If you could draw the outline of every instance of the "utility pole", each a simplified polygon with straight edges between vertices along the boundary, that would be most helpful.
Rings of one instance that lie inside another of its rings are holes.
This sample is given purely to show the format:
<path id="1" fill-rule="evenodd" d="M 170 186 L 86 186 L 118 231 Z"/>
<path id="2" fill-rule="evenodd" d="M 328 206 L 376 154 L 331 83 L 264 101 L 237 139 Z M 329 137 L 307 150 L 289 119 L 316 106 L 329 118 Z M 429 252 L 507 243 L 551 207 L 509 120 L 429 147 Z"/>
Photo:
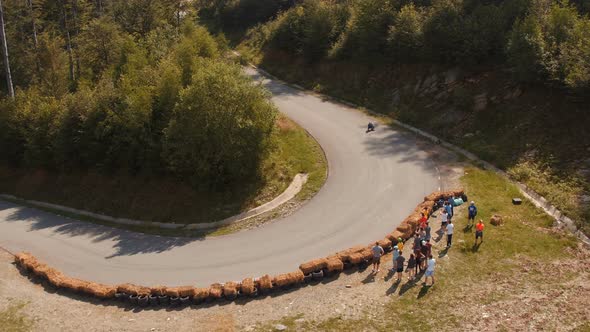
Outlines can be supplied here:
<path id="1" fill-rule="evenodd" d="M 8 49 L 5 32 L 4 25 L 5 27 L 4 20 L 3 5 L 1 0 L 0 1 L 0 36 L 2 40 L 3 55 L 6 77 L 7 85 L 10 98 L 14 98 L 14 90 L 11 76 L 9 60 L 8 53 Z"/>

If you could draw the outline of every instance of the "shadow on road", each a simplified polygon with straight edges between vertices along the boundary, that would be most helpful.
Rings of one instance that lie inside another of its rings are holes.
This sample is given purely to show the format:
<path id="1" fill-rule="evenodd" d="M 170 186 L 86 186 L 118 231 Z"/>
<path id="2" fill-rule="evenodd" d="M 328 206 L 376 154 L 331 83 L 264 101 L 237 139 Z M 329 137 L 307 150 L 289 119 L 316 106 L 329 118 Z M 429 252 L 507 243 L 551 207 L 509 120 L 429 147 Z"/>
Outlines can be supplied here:
<path id="1" fill-rule="evenodd" d="M 112 255 L 105 257 L 107 259 L 119 256 L 128 256 L 137 254 L 152 253 L 159 253 L 164 252 L 176 247 L 180 247 L 195 241 L 201 241 L 205 238 L 193 238 L 171 237 L 159 236 L 133 232 L 101 225 L 81 221 L 77 221 L 61 216 L 38 210 L 33 208 L 21 207 L 11 203 L 0 201 L 0 210 L 11 208 L 16 210 L 4 219 L 8 222 L 28 223 L 29 227 L 29 231 L 46 230 L 56 234 L 65 235 L 69 237 L 86 237 L 95 243 L 106 241 L 112 241 L 115 251 Z"/>

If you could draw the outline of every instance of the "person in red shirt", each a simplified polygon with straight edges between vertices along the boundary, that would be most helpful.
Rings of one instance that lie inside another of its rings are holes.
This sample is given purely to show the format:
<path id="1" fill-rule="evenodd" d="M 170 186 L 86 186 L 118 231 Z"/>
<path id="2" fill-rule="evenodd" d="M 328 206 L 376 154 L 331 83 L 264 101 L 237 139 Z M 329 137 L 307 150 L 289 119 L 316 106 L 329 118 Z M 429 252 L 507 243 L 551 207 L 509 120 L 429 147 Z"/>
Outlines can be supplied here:
<path id="1" fill-rule="evenodd" d="M 475 239 L 475 244 L 477 244 L 478 240 L 478 238 L 481 238 L 481 244 L 483 241 L 483 234 L 484 226 L 483 221 L 481 218 L 476 225 L 475 228 L 476 228 Z"/>

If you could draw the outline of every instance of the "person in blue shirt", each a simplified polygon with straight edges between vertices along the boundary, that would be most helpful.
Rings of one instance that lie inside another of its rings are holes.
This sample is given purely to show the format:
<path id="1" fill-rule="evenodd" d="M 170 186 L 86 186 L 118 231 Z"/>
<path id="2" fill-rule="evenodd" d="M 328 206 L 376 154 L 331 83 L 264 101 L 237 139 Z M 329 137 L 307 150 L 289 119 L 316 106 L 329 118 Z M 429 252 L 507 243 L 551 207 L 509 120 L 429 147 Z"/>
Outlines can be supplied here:
<path id="1" fill-rule="evenodd" d="M 451 211 L 449 214 L 449 216 L 453 216 L 454 214 L 454 197 L 452 196 L 448 198 L 448 203 L 450 207 Z"/>
<path id="2" fill-rule="evenodd" d="M 470 205 L 468 208 L 468 225 L 473 225 L 475 217 L 477 216 L 477 208 L 475 205 L 474 201 L 472 201 L 471 200 Z"/>
<path id="3" fill-rule="evenodd" d="M 448 220 L 451 220 L 453 213 L 452 204 L 448 202 L 445 202 L 445 204 L 444 208 L 447 213 L 447 216 Z"/>

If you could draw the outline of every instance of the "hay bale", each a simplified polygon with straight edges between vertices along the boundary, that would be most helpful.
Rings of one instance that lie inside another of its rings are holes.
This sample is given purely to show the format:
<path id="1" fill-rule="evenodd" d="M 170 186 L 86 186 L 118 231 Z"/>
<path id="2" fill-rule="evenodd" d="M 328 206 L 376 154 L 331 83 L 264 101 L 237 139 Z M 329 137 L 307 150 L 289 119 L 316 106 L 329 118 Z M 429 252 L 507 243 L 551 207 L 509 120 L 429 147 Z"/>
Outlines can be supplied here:
<path id="1" fill-rule="evenodd" d="M 261 291 L 265 291 L 269 290 L 273 288 L 272 279 L 269 275 L 264 275 L 258 279 L 258 287 Z"/>
<path id="2" fill-rule="evenodd" d="M 274 286 L 281 287 L 285 287 L 293 284 L 294 282 L 289 274 L 281 274 L 274 277 L 272 282 Z"/>
<path id="3" fill-rule="evenodd" d="M 62 279 L 61 283 L 61 287 L 68 290 L 75 292 L 84 292 L 85 288 L 88 283 L 88 282 L 78 279 L 64 276 Z"/>
<path id="4" fill-rule="evenodd" d="M 344 265 L 342 261 L 337 257 L 329 257 L 331 258 L 327 259 L 326 270 L 331 273 L 334 272 L 339 272 L 343 270 L 344 269 Z"/>
<path id="5" fill-rule="evenodd" d="M 422 216 L 420 213 L 413 213 L 405 219 L 402 223 L 402 224 L 406 224 L 410 226 L 411 230 L 414 231 L 419 227 Z"/>
<path id="6" fill-rule="evenodd" d="M 255 291 L 256 288 L 254 282 L 252 278 L 245 278 L 241 283 L 241 292 L 246 295 L 253 295 Z"/>
<path id="7" fill-rule="evenodd" d="M 180 297 L 190 297 L 194 296 L 194 287 L 190 286 L 180 286 L 182 287 L 177 287 L 178 293 Z"/>
<path id="8" fill-rule="evenodd" d="M 395 230 L 395 231 L 387 235 L 387 238 L 392 241 L 393 244 L 397 243 L 398 239 L 401 238 L 404 240 L 407 239 L 404 237 L 404 233 L 401 232 L 397 230 Z"/>
<path id="9" fill-rule="evenodd" d="M 47 280 L 48 280 L 50 284 L 57 288 L 59 288 L 63 287 L 63 281 L 65 276 L 60 272 L 56 270 L 53 270 L 47 273 Z"/>
<path id="10" fill-rule="evenodd" d="M 14 257 L 16 263 L 21 266 L 24 267 L 25 262 L 33 258 L 34 258 L 31 253 L 25 252 L 20 252 L 15 255 L 15 259 Z"/>
<path id="11" fill-rule="evenodd" d="M 334 256 L 336 256 L 342 261 L 350 261 L 350 258 L 352 254 L 358 253 L 366 249 L 366 246 L 360 245 L 358 245 L 339 252 Z"/>
<path id="12" fill-rule="evenodd" d="M 141 295 L 140 292 L 142 291 L 141 286 L 133 285 L 135 284 L 125 283 L 127 284 L 122 284 L 117 286 L 117 292 L 121 293 L 125 293 L 129 295 Z M 148 291 L 149 293 L 149 289 L 148 287 Z"/>
<path id="13" fill-rule="evenodd" d="M 213 284 L 212 284 L 209 289 L 209 298 L 214 299 L 218 299 L 222 298 L 223 294 L 223 287 L 221 284 L 217 283 Z"/>
<path id="14" fill-rule="evenodd" d="M 114 298 L 115 296 L 116 291 L 116 287 L 109 285 L 98 284 L 94 284 L 92 290 L 92 295 L 100 299 L 107 299 Z"/>
<path id="15" fill-rule="evenodd" d="M 93 295 L 96 288 L 98 288 L 98 284 L 91 282 L 86 282 L 79 290 L 79 291 L 88 295 Z"/>
<path id="16" fill-rule="evenodd" d="M 396 230 L 402 233 L 404 235 L 401 237 L 406 238 L 410 238 L 413 234 L 414 231 L 413 230 L 411 225 L 407 223 L 403 223 L 397 227 Z"/>
<path id="17" fill-rule="evenodd" d="M 435 203 L 434 201 L 425 201 L 417 206 L 415 210 L 415 212 L 420 214 L 420 218 L 423 212 L 425 209 L 429 217 L 432 213 Z"/>
<path id="18" fill-rule="evenodd" d="M 33 273 L 33 274 L 39 277 L 47 278 L 48 274 L 50 274 L 54 269 L 51 268 L 45 264 L 39 264 L 34 268 Z"/>
<path id="19" fill-rule="evenodd" d="M 355 253 L 350 256 L 350 262 L 353 264 L 359 264 L 368 260 L 372 260 L 373 254 L 371 248 L 365 248 L 363 251 Z"/>
<path id="20" fill-rule="evenodd" d="M 441 198 L 443 198 L 443 193 L 438 191 L 436 191 L 430 194 L 425 197 L 424 196 L 424 201 L 437 201 Z"/>
<path id="21" fill-rule="evenodd" d="M 22 266 L 29 270 L 34 271 L 38 267 L 40 263 L 34 256 L 30 255 L 27 255 L 29 256 L 22 257 Z"/>
<path id="22" fill-rule="evenodd" d="M 504 222 L 504 221 L 501 215 L 495 214 L 491 217 L 490 222 L 491 224 L 495 226 L 499 226 L 503 224 Z"/>
<path id="23" fill-rule="evenodd" d="M 209 296 L 210 289 L 208 288 L 194 288 L 193 291 L 193 299 L 197 301 L 201 301 L 206 300 Z"/>
<path id="24" fill-rule="evenodd" d="M 154 286 L 150 288 L 150 293 L 153 295 L 158 296 L 162 296 L 166 295 L 166 290 L 168 289 L 164 286 Z"/>
<path id="25" fill-rule="evenodd" d="M 384 250 L 388 250 L 392 248 L 393 246 L 393 241 L 387 238 L 378 241 L 378 245 L 382 247 Z M 394 243 L 397 243 L 397 239 L 396 242 Z"/>
<path id="26" fill-rule="evenodd" d="M 233 299 L 237 296 L 238 292 L 238 284 L 234 282 L 226 282 L 223 286 L 223 296 L 229 299 Z"/>
<path id="27" fill-rule="evenodd" d="M 301 264 L 299 268 L 304 274 L 308 274 L 314 272 L 324 269 L 326 266 L 326 262 L 325 258 L 320 258 L 322 259 L 315 259 L 311 261 Z"/>
<path id="28" fill-rule="evenodd" d="M 182 296 L 180 294 L 179 287 L 167 287 L 166 290 L 166 295 L 170 297 L 178 297 Z"/>
<path id="29" fill-rule="evenodd" d="M 361 256 L 361 253 L 354 253 L 350 255 L 349 260 L 352 264 L 358 264 L 364 261 L 362 254 Z"/>
<path id="30" fill-rule="evenodd" d="M 303 283 L 304 279 L 304 273 L 300 270 L 295 270 L 297 271 L 290 272 L 289 275 L 291 280 L 293 280 L 293 283 L 296 284 Z"/>

